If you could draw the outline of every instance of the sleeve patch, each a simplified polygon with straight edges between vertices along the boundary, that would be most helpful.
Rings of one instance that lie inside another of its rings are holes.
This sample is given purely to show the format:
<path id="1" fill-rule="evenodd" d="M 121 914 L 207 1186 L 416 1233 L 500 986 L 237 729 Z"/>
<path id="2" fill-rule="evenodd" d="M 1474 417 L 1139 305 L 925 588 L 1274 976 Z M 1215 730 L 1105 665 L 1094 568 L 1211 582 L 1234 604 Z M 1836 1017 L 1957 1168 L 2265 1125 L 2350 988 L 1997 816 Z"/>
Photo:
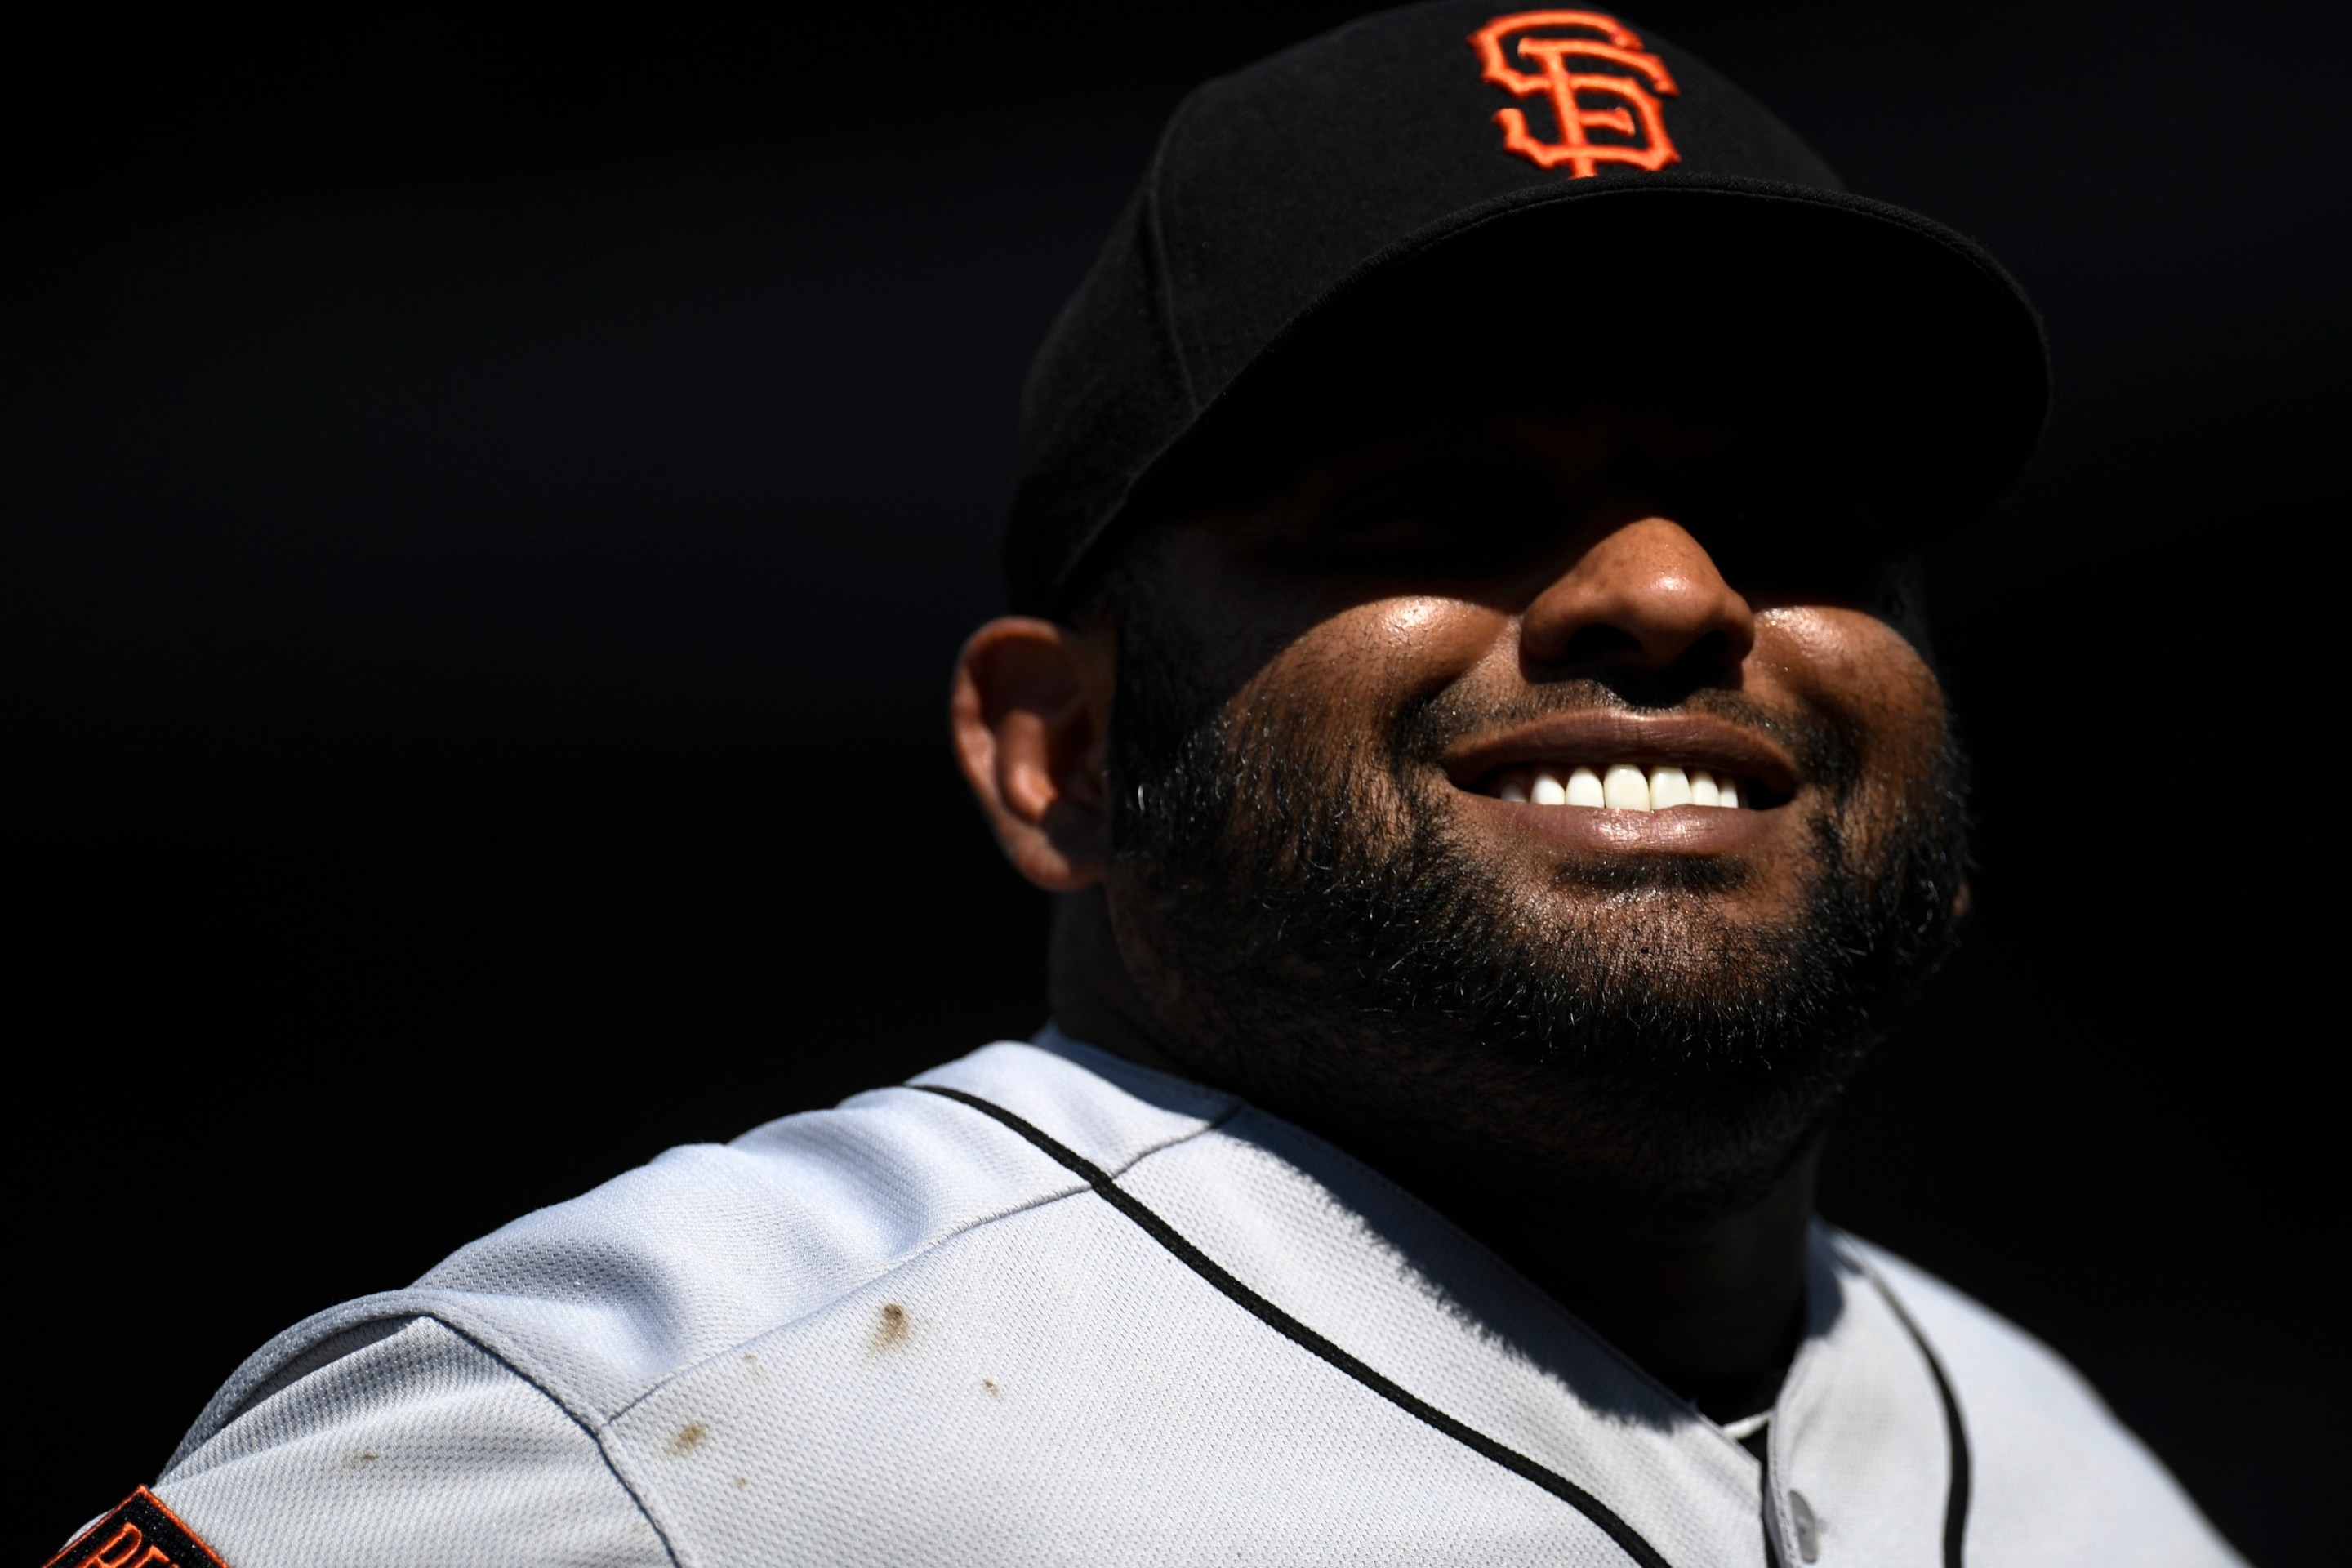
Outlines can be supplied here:
<path id="1" fill-rule="evenodd" d="M 149 1489 L 142 1486 L 58 1552 L 44 1568 L 227 1568 L 227 1564 Z"/>

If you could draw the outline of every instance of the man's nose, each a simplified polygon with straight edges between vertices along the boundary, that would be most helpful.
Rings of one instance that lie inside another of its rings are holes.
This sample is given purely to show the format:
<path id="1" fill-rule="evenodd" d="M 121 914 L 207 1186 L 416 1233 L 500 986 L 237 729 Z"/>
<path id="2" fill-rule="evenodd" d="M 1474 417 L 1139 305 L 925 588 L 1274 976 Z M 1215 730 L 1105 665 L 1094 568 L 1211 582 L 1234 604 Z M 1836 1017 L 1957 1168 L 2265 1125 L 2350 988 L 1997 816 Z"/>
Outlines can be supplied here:
<path id="1" fill-rule="evenodd" d="M 1727 670 L 1738 668 L 1754 646 L 1754 611 L 1722 576 L 1711 556 L 1690 532 L 1670 519 L 1654 516 L 1624 523 L 1586 549 L 1568 570 L 1546 585 L 1522 614 L 1521 641 L 1526 657 L 1537 665 L 1558 666 L 1599 658 L 1648 670 L 1665 670 L 1697 654 Z"/>

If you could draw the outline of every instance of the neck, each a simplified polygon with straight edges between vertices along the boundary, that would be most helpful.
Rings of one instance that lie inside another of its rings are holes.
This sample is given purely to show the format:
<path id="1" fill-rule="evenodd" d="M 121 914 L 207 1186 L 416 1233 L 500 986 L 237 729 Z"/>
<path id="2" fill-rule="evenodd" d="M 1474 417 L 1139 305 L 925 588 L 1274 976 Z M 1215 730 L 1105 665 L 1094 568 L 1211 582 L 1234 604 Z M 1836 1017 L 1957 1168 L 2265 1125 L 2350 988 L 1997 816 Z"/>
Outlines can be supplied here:
<path id="1" fill-rule="evenodd" d="M 1501 1152 L 1492 1163 L 1429 1157 L 1426 1140 L 1384 1140 L 1357 1119 L 1336 1127 L 1312 1105 L 1266 1104 L 1376 1168 L 1468 1232 L 1670 1389 L 1718 1420 L 1735 1419 L 1770 1405 L 1801 1331 L 1806 1260 L 1821 1142 L 1816 1138 L 1757 1200 L 1728 1213 L 1667 1214 L 1528 1176 L 1528 1166 Z M 1168 1037 L 1120 961 L 1101 895 L 1097 890 L 1060 900 L 1054 921 L 1051 1003 L 1064 1031 L 1130 1060 L 1246 1094 L 1252 1086 L 1222 1082 Z"/>
<path id="2" fill-rule="evenodd" d="M 1819 1146 L 1817 1142 L 1755 1204 L 1729 1213 L 1679 1215 L 1593 1201 L 1586 1194 L 1545 1190 L 1536 1184 L 1499 1182 L 1475 1170 L 1434 1168 L 1408 1157 L 1370 1162 L 1473 1235 L 1661 1382 L 1717 1420 L 1736 1419 L 1770 1405 L 1801 1332 L 1806 1264 Z"/>

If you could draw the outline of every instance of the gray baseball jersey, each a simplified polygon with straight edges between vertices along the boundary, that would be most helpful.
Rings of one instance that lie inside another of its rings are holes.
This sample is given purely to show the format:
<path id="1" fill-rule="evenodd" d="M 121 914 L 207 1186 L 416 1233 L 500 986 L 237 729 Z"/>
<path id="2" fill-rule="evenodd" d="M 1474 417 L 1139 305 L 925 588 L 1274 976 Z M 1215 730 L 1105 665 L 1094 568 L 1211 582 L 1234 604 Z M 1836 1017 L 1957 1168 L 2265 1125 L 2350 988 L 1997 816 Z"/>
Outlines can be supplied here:
<path id="1" fill-rule="evenodd" d="M 1230 1097 L 1123 1062 L 1048 1030 L 1033 1043 L 999 1043 L 901 1086 L 769 1124 L 726 1146 L 690 1146 L 468 1246 L 408 1289 L 346 1303 L 278 1336 L 222 1388 L 173 1457 L 140 1518 L 176 1519 L 231 1568 L 440 1563 L 1555 1563 L 1583 1564 L 2205 1564 L 2237 1561 L 2159 1465 L 2050 1350 L 1917 1269 L 1825 1226 L 1812 1237 L 1806 1333 L 1756 1454 L 1656 1383 L 1436 1214 L 1328 1144 Z M 66 1557 L 128 1541 L 114 1515 Z"/>

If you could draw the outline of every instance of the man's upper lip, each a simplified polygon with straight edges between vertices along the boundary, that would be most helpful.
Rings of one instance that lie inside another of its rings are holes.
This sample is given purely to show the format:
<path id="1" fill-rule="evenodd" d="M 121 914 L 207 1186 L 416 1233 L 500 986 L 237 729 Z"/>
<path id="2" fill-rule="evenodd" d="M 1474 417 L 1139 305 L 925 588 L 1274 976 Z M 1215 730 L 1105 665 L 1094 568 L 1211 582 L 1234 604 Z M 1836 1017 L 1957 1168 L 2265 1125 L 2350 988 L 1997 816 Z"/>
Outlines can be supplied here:
<path id="1" fill-rule="evenodd" d="M 1641 714 L 1611 710 L 1589 710 L 1552 716 L 1460 740 L 1445 752 L 1442 763 L 1456 785 L 1469 786 L 1506 767 L 1549 764 L 1601 768 L 1622 763 L 1640 766 L 1681 765 L 1750 779 L 1782 795 L 1792 794 L 1800 779 L 1794 761 L 1776 741 L 1752 728 L 1703 713 Z"/>

